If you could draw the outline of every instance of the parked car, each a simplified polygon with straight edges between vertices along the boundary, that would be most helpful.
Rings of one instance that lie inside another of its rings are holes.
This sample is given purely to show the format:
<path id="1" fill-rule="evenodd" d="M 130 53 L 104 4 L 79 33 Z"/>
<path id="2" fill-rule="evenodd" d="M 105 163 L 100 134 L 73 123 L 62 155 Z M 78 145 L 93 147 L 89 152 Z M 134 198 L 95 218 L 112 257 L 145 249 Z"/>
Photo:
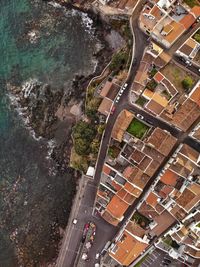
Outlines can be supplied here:
<path id="1" fill-rule="evenodd" d="M 200 22 L 200 15 L 197 19 L 197 22 Z"/>
<path id="2" fill-rule="evenodd" d="M 186 60 L 186 64 L 190 66 L 192 66 L 192 62 L 188 60 Z"/>
<path id="3" fill-rule="evenodd" d="M 136 117 L 142 120 L 145 118 L 140 114 L 137 114 Z"/>
<path id="4" fill-rule="evenodd" d="M 124 90 L 128 85 L 126 82 L 123 86 Z"/>
<path id="5" fill-rule="evenodd" d="M 72 222 L 75 226 L 77 224 L 78 220 L 77 219 L 73 219 L 73 222 Z"/>
<path id="6" fill-rule="evenodd" d="M 99 259 L 100 254 L 98 252 L 95 257 L 97 261 L 98 258 Z"/>
<path id="7" fill-rule="evenodd" d="M 115 102 L 118 103 L 120 99 L 120 96 L 117 97 Z"/>
<path id="8" fill-rule="evenodd" d="M 116 108 L 117 107 L 113 106 L 110 112 L 110 114 L 113 114 Z"/>

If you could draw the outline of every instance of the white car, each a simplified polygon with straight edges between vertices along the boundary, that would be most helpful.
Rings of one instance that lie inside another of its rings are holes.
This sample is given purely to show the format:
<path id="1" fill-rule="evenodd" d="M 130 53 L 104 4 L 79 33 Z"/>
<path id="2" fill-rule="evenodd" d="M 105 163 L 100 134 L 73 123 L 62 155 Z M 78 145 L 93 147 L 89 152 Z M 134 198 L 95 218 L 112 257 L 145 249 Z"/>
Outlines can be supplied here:
<path id="1" fill-rule="evenodd" d="M 137 114 L 136 117 L 142 120 L 145 118 L 140 114 Z"/>
<path id="2" fill-rule="evenodd" d="M 123 87 L 126 88 L 128 85 L 126 82 Z"/>
<path id="3" fill-rule="evenodd" d="M 192 63 L 188 60 L 186 60 L 186 64 L 190 66 L 192 66 Z"/>
<path id="4" fill-rule="evenodd" d="M 100 254 L 98 252 L 95 257 L 97 261 L 98 258 L 99 259 Z"/>
<path id="5" fill-rule="evenodd" d="M 115 102 L 118 103 L 120 99 L 120 96 L 117 97 Z"/>
<path id="6" fill-rule="evenodd" d="M 77 224 L 78 220 L 77 219 L 73 219 L 73 222 L 72 222 L 75 226 Z"/>

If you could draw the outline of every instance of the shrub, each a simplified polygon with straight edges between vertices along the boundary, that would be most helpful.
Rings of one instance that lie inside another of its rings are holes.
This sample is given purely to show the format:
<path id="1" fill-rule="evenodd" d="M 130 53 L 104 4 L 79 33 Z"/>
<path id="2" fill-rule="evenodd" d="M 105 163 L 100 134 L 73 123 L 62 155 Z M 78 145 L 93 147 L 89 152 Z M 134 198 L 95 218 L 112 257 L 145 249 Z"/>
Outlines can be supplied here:
<path id="1" fill-rule="evenodd" d="M 190 91 L 188 90 L 192 88 L 194 82 L 193 81 L 191 77 L 189 76 L 188 76 L 182 81 L 182 85 L 186 92 Z"/>

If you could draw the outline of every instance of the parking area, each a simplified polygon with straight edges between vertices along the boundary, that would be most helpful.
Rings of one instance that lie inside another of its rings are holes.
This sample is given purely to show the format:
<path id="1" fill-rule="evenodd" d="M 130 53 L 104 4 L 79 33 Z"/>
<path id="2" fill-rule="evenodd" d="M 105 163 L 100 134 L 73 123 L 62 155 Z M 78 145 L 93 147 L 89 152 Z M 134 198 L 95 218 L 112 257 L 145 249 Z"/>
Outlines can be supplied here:
<path id="1" fill-rule="evenodd" d="M 162 251 L 158 249 L 156 249 L 150 254 L 149 254 L 141 264 L 140 267 L 153 267 L 179 267 L 183 266 L 183 263 L 180 263 L 179 261 L 172 259 L 169 255 Z"/>

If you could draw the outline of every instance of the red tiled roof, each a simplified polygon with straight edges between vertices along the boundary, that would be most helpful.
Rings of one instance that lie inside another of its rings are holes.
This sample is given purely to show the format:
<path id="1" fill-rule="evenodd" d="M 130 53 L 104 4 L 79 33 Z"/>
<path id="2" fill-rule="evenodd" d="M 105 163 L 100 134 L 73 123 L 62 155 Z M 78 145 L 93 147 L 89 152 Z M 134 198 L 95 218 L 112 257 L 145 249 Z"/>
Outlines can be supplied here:
<path id="1" fill-rule="evenodd" d="M 158 204 L 158 200 L 157 202 L 158 199 L 157 195 L 156 195 L 152 192 L 151 192 L 146 199 L 146 203 L 151 206 L 154 207 Z"/>
<path id="2" fill-rule="evenodd" d="M 184 27 L 185 29 L 189 29 L 193 23 L 194 23 L 196 19 L 195 18 L 192 14 L 189 14 L 185 16 L 180 20 L 180 22 Z"/>
<path id="3" fill-rule="evenodd" d="M 177 182 L 178 176 L 177 174 L 172 171 L 168 169 L 169 170 L 165 170 L 167 171 L 161 176 L 160 181 L 168 185 L 175 186 Z"/>
<path id="4" fill-rule="evenodd" d="M 194 14 L 196 18 L 200 16 L 200 6 L 195 6 L 191 9 L 191 13 L 193 13 Z"/>
<path id="5" fill-rule="evenodd" d="M 155 79 L 153 80 L 156 80 L 159 84 L 164 78 L 164 76 L 159 72 L 157 72 L 153 78 Z"/>
<path id="6" fill-rule="evenodd" d="M 104 164 L 103 168 L 103 172 L 108 175 L 110 174 L 111 170 L 108 166 Z"/>

